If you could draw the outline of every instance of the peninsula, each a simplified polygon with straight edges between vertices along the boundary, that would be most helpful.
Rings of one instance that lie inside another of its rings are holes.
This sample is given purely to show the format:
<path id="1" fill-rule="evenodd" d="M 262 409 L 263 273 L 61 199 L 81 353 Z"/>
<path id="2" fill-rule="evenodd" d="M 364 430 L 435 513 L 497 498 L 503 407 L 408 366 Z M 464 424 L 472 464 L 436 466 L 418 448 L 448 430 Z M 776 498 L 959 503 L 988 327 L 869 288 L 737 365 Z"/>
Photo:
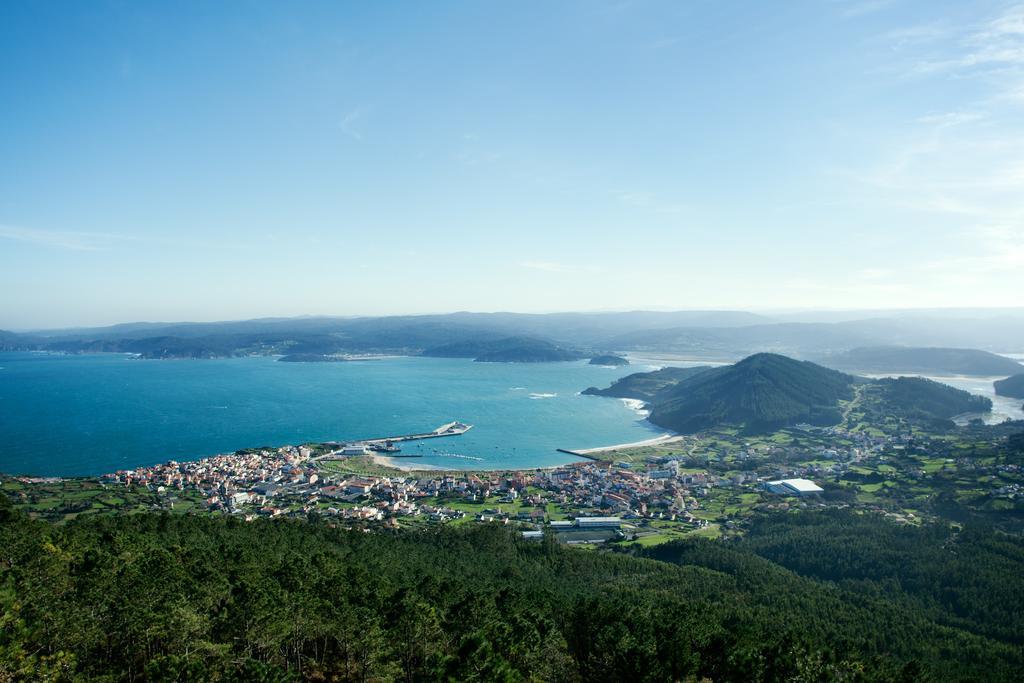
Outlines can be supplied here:
<path id="1" fill-rule="evenodd" d="M 1020 372 L 1024 366 L 1012 359 L 986 351 L 975 349 L 952 348 L 883 346 L 856 348 L 843 353 L 821 357 L 821 361 L 824 365 L 842 370 L 865 373 L 909 373 L 931 375 L 999 376 Z"/>
<path id="2" fill-rule="evenodd" d="M 1024 373 L 1020 373 L 994 382 L 994 390 L 997 395 L 1013 398 L 1024 398 Z"/>

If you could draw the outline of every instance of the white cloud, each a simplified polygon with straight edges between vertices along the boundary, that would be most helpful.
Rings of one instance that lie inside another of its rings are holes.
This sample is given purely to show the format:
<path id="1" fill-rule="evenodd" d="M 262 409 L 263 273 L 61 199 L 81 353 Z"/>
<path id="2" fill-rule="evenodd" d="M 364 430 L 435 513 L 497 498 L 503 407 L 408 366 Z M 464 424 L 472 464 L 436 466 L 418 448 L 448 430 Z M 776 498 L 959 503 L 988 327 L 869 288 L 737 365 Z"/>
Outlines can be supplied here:
<path id="1" fill-rule="evenodd" d="M 928 82 L 929 87 L 946 101 L 960 99 L 949 110 L 924 111 L 907 121 L 901 136 L 879 146 L 879 156 L 850 171 L 848 177 L 868 190 L 873 203 L 930 214 L 919 221 L 935 221 L 936 238 L 947 239 L 953 232 L 979 226 L 1024 225 L 1024 115 L 1019 108 L 1024 102 L 1024 3 L 1018 2 L 993 16 L 957 27 L 950 24 L 929 23 L 889 33 L 883 37 L 907 53 L 895 61 L 897 73 Z M 980 267 L 999 260 L 975 243 L 962 245 L 968 251 L 960 257 L 978 259 L 964 262 Z"/>
<path id="2" fill-rule="evenodd" d="M 47 230 L 7 225 L 0 225 L 0 239 L 5 239 L 47 247 L 75 251 L 99 251 L 108 249 L 115 243 L 129 238 L 117 234 Z"/>
<path id="3" fill-rule="evenodd" d="M 894 50 L 901 50 L 937 42 L 952 35 L 952 29 L 947 25 L 941 23 L 933 22 L 891 30 L 879 36 L 882 42 L 889 45 Z"/>
<path id="4" fill-rule="evenodd" d="M 365 112 L 361 107 L 357 107 L 346 114 L 339 123 L 340 128 L 348 135 L 357 141 L 362 141 L 363 137 L 362 133 L 356 127 L 357 121 L 363 117 Z"/>
<path id="5" fill-rule="evenodd" d="M 953 45 L 947 46 L 947 51 L 954 53 L 952 57 L 926 59 L 916 64 L 913 70 L 922 74 L 947 71 L 961 72 L 977 71 L 985 73 L 994 69 L 1024 65 L 1024 4 L 1017 4 L 993 19 L 968 27 L 957 36 Z"/>
<path id="6" fill-rule="evenodd" d="M 928 115 L 920 117 L 916 120 L 921 123 L 939 130 L 946 128 L 967 124 L 985 119 L 987 115 L 983 113 L 970 111 L 955 111 L 945 113 Z"/>
<path id="7" fill-rule="evenodd" d="M 1024 37 L 1024 4 L 1019 4 L 1010 8 L 1002 15 L 989 23 L 985 29 L 976 33 L 977 40 L 995 40 L 1011 36 Z"/>
<path id="8" fill-rule="evenodd" d="M 239 251 L 256 249 L 256 245 L 249 240 L 244 241 L 232 240 L 223 241 L 185 238 L 173 233 L 162 235 L 136 235 L 98 232 L 55 230 L 0 224 L 0 241 L 4 239 L 47 248 L 75 251 L 94 252 L 136 247 L 140 245 L 151 245 L 167 248 Z"/>

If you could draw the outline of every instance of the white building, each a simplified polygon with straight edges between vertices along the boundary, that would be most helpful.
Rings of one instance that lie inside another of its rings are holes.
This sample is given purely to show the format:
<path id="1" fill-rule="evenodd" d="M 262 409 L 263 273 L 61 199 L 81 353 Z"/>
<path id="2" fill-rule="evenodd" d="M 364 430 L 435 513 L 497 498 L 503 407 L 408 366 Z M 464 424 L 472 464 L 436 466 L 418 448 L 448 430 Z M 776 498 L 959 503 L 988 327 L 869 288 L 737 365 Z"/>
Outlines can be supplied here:
<path id="1" fill-rule="evenodd" d="M 802 496 L 817 494 L 823 492 L 823 489 L 810 480 L 799 478 L 793 479 L 770 481 L 765 483 L 765 489 L 770 492 L 781 495 Z"/>
<path id="2" fill-rule="evenodd" d="M 584 529 L 607 528 L 618 529 L 621 525 L 621 519 L 618 517 L 579 517 L 575 520 L 577 528 Z"/>

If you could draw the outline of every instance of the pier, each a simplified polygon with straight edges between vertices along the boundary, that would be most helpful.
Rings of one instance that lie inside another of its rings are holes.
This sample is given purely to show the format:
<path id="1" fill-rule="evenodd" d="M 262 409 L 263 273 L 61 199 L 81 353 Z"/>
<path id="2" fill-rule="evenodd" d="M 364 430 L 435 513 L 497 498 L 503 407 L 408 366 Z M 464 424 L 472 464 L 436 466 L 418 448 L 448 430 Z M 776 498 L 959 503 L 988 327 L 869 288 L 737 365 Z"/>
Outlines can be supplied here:
<path id="1" fill-rule="evenodd" d="M 595 456 L 586 454 L 581 452 L 563 448 L 556 448 L 556 451 L 559 452 L 595 461 L 600 461 L 601 459 Z"/>
<path id="2" fill-rule="evenodd" d="M 317 458 L 318 459 L 328 459 L 338 457 L 346 447 L 351 448 L 361 447 L 366 448 L 376 445 L 395 444 L 393 443 L 463 435 L 474 426 L 458 421 L 453 421 L 442 425 L 429 432 L 398 435 L 355 440 L 343 442 L 325 442 L 326 445 L 336 449 L 331 452 Z M 410 454 L 406 455 L 386 453 L 379 453 L 379 455 L 392 458 L 403 457 L 421 457 L 420 454 Z"/>
<path id="3" fill-rule="evenodd" d="M 353 443 L 361 443 L 366 445 L 418 440 L 462 435 L 471 429 L 473 425 L 469 425 L 458 421 L 453 421 L 438 427 L 430 432 L 358 440 Z"/>

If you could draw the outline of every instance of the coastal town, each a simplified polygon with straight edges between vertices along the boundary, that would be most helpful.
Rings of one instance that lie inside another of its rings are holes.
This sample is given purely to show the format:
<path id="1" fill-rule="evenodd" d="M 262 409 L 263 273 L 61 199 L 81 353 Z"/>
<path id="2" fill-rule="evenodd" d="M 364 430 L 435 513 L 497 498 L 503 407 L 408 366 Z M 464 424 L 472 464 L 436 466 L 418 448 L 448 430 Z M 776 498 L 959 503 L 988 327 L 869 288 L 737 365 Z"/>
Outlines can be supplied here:
<path id="1" fill-rule="evenodd" d="M 201 508 L 251 518 L 259 516 L 305 516 L 312 513 L 345 519 L 385 522 L 397 527 L 404 518 L 443 522 L 467 519 L 522 525 L 527 534 L 549 525 L 570 540 L 605 541 L 613 534 L 576 534 L 580 530 L 639 530 L 653 522 L 672 522 L 677 528 L 703 529 L 715 522 L 702 512 L 702 504 L 717 491 L 764 492 L 778 496 L 818 497 L 824 490 L 805 477 L 835 476 L 869 452 L 896 445 L 892 439 L 857 437 L 862 445 L 841 453 L 829 448 L 815 455 L 831 460 L 828 466 L 774 467 L 769 473 L 748 469 L 722 474 L 686 466 L 692 459 L 676 453 L 649 456 L 636 463 L 619 460 L 587 460 L 555 468 L 504 472 L 396 472 L 390 476 L 375 476 L 345 471 L 346 462 L 358 462 L 365 457 L 364 444 L 338 444 L 328 460 L 306 445 L 223 455 L 192 462 L 176 462 L 110 474 L 105 479 L 127 486 L 145 487 L 167 497 L 170 506 L 175 492 L 190 491 L 202 494 Z M 756 451 L 742 450 L 734 455 L 740 463 L 758 455 Z M 784 456 L 785 451 L 777 446 L 765 455 Z M 780 485 L 783 481 L 797 483 L 788 487 Z"/>
<path id="2" fill-rule="evenodd" d="M 926 514 L 919 498 L 945 482 L 964 488 L 966 478 L 979 481 L 984 497 L 1014 503 L 1024 492 L 1018 465 L 958 458 L 948 442 L 913 433 L 887 434 L 803 425 L 763 438 L 748 439 L 724 433 L 654 439 L 646 445 L 628 444 L 622 448 L 596 449 L 578 461 L 552 468 L 509 471 L 399 471 L 386 456 L 391 440 L 287 446 L 246 450 L 190 461 L 175 461 L 111 473 L 96 480 L 97 490 L 143 493 L 147 507 L 175 512 L 225 514 L 248 520 L 266 517 L 319 518 L 353 526 L 394 528 L 427 524 L 500 523 L 520 528 L 526 538 L 540 537 L 546 529 L 566 543 L 637 542 L 651 544 L 691 534 L 713 536 L 741 532 L 748 512 L 812 506 L 853 506 L 876 510 L 906 524 Z M 5 481 L 5 491 L 22 484 L 25 500 L 33 485 L 65 483 L 71 480 L 20 477 Z M 71 514 L 93 513 L 98 503 L 77 506 L 65 502 Z M 125 506 L 139 502 L 135 498 L 121 496 Z"/>

